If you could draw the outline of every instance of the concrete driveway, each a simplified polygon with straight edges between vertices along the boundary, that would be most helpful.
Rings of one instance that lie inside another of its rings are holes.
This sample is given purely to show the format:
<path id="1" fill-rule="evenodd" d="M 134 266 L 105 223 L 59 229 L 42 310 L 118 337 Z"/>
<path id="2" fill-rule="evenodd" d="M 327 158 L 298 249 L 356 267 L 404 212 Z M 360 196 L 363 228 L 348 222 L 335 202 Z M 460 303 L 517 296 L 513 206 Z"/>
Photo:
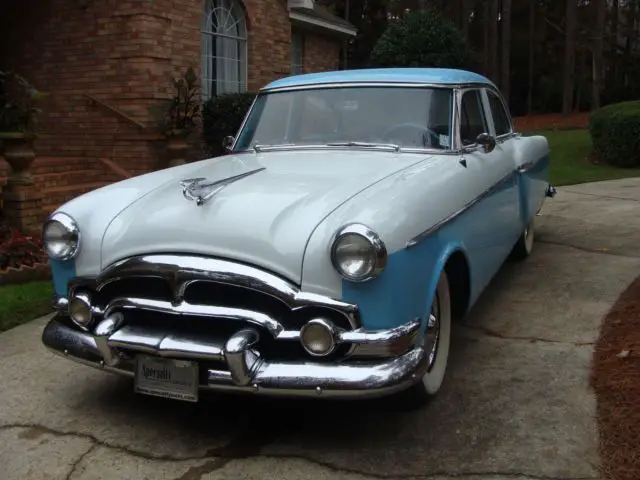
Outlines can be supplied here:
<path id="1" fill-rule="evenodd" d="M 640 180 L 627 180 L 561 188 L 556 199 L 549 201 L 540 220 L 535 253 L 525 264 L 507 264 L 467 320 L 456 330 L 449 376 L 439 396 L 423 409 L 404 413 L 393 400 L 325 404 L 313 401 L 278 401 L 248 397 L 208 395 L 195 405 L 133 395 L 131 381 L 80 366 L 48 353 L 39 342 L 44 318 L 0 335 L 0 479 L 294 479 L 366 479 L 377 478 L 428 479 L 598 479 L 597 435 L 594 418 L 595 401 L 587 383 L 593 345 L 603 316 L 627 284 L 640 273 Z"/>

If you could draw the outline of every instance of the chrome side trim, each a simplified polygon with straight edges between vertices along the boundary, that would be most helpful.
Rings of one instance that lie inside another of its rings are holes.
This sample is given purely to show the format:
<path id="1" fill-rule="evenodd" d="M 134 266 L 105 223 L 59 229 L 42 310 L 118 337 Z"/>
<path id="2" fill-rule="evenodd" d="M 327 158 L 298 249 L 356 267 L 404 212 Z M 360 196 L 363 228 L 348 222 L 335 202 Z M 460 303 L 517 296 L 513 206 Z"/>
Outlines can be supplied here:
<path id="1" fill-rule="evenodd" d="M 252 362 L 251 337 L 237 334 L 227 344 L 226 355 L 230 371 L 208 369 L 206 383 L 201 383 L 199 388 L 206 389 L 295 397 L 322 395 L 326 397 L 355 398 L 373 397 L 387 395 L 407 388 L 418 381 L 426 371 L 428 361 L 424 348 L 417 347 L 402 355 L 389 359 L 369 361 L 350 361 L 334 364 L 307 362 L 285 362 L 271 363 L 264 361 Z M 90 334 L 69 327 L 54 319 L 45 326 L 42 337 L 43 344 L 52 352 L 83 364 L 121 375 L 134 376 L 134 363 L 125 359 L 114 366 L 106 365 L 101 359 L 100 353 Z M 228 361 L 234 355 L 245 362 Z"/>
<path id="2" fill-rule="evenodd" d="M 537 162 L 533 162 L 529 161 L 524 163 L 518 167 L 517 172 L 520 173 L 525 173 L 529 171 L 535 167 L 536 163 Z"/>
<path id="3" fill-rule="evenodd" d="M 442 228 L 447 224 L 453 221 L 469 210 L 483 200 L 487 198 L 512 180 L 517 174 L 517 170 L 513 170 L 503 177 L 490 187 L 479 195 L 468 202 L 445 218 L 436 223 L 407 242 L 406 248 L 412 248 Z"/>

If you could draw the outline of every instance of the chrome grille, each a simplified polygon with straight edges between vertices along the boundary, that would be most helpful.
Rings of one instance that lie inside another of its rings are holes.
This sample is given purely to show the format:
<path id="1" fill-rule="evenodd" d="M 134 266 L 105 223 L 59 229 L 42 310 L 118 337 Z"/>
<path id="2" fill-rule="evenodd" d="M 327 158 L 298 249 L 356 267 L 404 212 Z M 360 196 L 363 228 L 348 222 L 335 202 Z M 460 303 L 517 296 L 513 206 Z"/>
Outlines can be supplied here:
<path id="1" fill-rule="evenodd" d="M 311 319 L 319 317 L 330 319 L 340 329 L 351 331 L 358 327 L 357 309 L 351 305 L 299 291 L 296 286 L 274 275 L 252 267 L 223 260 L 183 255 L 148 255 L 124 260 L 107 269 L 97 278 L 72 285 L 70 294 L 85 289 L 90 291 L 97 316 L 105 316 L 118 311 L 124 314 L 127 324 L 154 327 L 187 334 L 220 334 L 227 337 L 250 325 L 260 332 L 259 350 L 265 358 L 274 360 L 309 357 L 298 340 L 300 328 Z M 324 360 L 333 361 L 349 353 L 350 345 L 344 344 Z"/>

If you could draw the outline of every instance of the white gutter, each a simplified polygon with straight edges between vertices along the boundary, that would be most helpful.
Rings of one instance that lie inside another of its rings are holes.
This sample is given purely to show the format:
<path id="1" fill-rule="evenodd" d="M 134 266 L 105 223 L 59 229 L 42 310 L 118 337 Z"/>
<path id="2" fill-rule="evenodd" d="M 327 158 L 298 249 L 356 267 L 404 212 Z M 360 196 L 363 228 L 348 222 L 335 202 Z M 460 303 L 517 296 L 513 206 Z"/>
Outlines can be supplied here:
<path id="1" fill-rule="evenodd" d="M 290 19 L 303 23 L 323 28 L 329 30 L 352 36 L 357 36 L 357 30 L 346 27 L 322 20 L 312 16 L 307 15 L 297 12 L 291 12 L 290 10 L 289 15 Z"/>

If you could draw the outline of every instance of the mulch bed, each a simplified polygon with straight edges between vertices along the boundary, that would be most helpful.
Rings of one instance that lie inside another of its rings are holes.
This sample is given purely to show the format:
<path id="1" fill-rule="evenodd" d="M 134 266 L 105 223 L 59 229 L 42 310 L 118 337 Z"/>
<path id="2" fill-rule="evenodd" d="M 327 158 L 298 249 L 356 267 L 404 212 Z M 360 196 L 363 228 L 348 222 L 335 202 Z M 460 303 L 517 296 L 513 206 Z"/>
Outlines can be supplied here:
<path id="1" fill-rule="evenodd" d="M 590 112 L 577 112 L 566 116 L 559 114 L 547 114 L 516 117 L 514 119 L 516 130 L 520 132 L 527 132 L 543 130 L 583 129 L 588 128 Z"/>
<path id="2" fill-rule="evenodd" d="M 608 480 L 640 480 L 640 276 L 628 288 L 620 297 L 606 317 L 601 328 L 600 336 L 596 344 L 590 380 L 597 398 L 597 420 L 600 436 L 600 454 L 604 478 Z"/>

